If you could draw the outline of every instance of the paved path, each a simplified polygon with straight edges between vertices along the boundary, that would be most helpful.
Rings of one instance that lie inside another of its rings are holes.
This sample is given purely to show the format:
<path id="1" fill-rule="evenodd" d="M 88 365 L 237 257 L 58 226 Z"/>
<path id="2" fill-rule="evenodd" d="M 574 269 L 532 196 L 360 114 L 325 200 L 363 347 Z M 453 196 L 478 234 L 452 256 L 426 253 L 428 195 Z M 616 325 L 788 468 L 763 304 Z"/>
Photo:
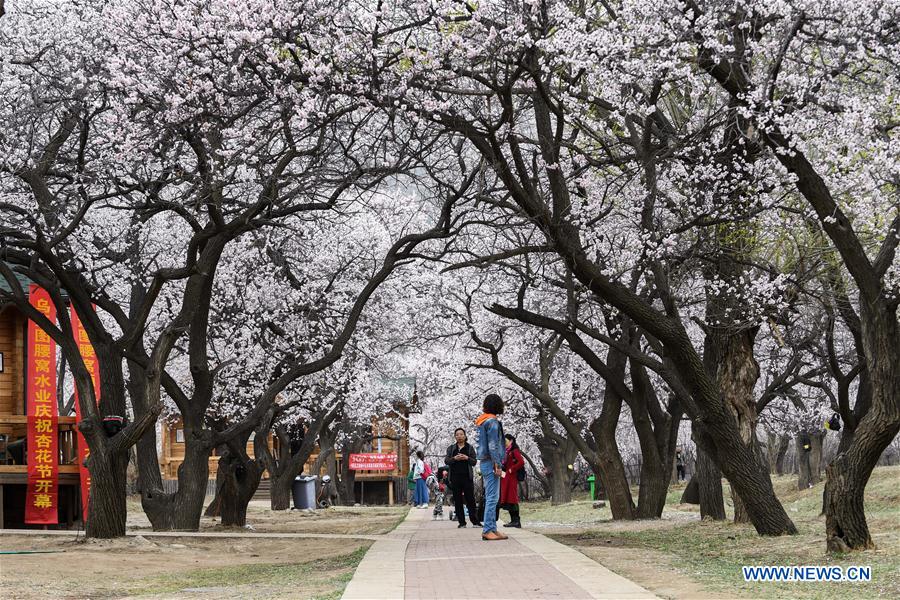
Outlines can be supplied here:
<path id="1" fill-rule="evenodd" d="M 653 599 L 653 594 L 611 571 L 575 550 L 537 533 L 525 530 L 503 531 L 511 536 L 508 541 L 482 542 L 480 528 L 457 529 L 455 522 L 431 520 L 431 510 L 412 509 L 407 517 L 395 531 L 376 541 L 364 557 L 343 596 L 344 600 L 386 600 L 483 599 L 487 600 L 516 599 Z"/>

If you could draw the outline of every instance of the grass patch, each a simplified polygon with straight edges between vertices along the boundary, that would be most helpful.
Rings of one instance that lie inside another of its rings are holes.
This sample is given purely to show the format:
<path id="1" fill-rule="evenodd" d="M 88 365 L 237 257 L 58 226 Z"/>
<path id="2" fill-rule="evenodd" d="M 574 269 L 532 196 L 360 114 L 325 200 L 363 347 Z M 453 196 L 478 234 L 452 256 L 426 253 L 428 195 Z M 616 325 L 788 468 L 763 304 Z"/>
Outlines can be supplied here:
<path id="1" fill-rule="evenodd" d="M 149 595 L 175 593 L 190 588 L 228 588 L 234 590 L 241 587 L 254 586 L 253 598 L 270 591 L 272 596 L 279 596 L 288 591 L 295 593 L 307 591 L 315 593 L 308 598 L 326 599 L 339 598 L 370 545 L 366 544 L 350 553 L 307 562 L 287 563 L 242 564 L 225 567 L 198 569 L 165 575 L 155 576 L 132 582 L 126 590 L 129 595 Z"/>
<path id="2" fill-rule="evenodd" d="M 648 528 L 637 522 L 632 530 L 592 527 L 578 534 L 554 535 L 557 540 L 573 546 L 620 546 L 664 552 L 671 557 L 672 565 L 682 574 L 714 592 L 725 595 L 758 598 L 833 598 L 843 596 L 855 598 L 900 598 L 900 467 L 880 467 L 874 471 L 866 491 L 866 516 L 878 550 L 834 556 L 826 553 L 824 536 L 825 518 L 820 516 L 823 483 L 805 491 L 797 489 L 795 476 L 774 477 L 773 482 L 776 492 L 800 532 L 794 536 L 760 537 L 750 525 L 736 525 L 730 522 L 674 522 L 665 527 Z M 867 565 L 872 567 L 873 582 L 866 583 L 824 582 L 770 583 L 743 582 L 741 570 L 743 565 Z M 681 493 L 669 493 L 669 501 L 679 502 Z"/>
<path id="3" fill-rule="evenodd" d="M 553 506 L 549 500 L 527 502 L 522 504 L 523 517 L 530 523 L 549 523 L 561 525 L 578 525 L 582 526 L 601 523 L 612 518 L 608 507 L 595 510 L 588 494 L 575 494 L 571 503 Z"/>

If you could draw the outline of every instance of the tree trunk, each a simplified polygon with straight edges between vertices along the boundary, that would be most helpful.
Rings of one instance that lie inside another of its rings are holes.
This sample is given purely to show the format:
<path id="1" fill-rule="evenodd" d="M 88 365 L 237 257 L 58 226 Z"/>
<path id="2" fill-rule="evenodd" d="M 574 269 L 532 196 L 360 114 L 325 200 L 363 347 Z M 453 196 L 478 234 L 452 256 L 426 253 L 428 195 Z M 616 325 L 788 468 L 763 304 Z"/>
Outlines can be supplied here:
<path id="1" fill-rule="evenodd" d="M 614 520 L 631 520 L 635 518 L 635 508 L 622 459 L 615 436 L 622 405 L 622 398 L 607 387 L 600 416 L 590 424 L 589 429 L 597 448 L 597 452 L 593 453 L 591 465 L 606 494 Z"/>
<path id="2" fill-rule="evenodd" d="M 779 475 L 784 475 L 784 462 L 790 443 L 790 438 L 784 434 L 778 436 L 777 454 L 775 464 L 775 473 Z"/>
<path id="3" fill-rule="evenodd" d="M 86 536 L 90 538 L 112 538 L 125 536 L 127 511 L 126 502 L 126 484 L 127 454 L 100 453 L 92 452 L 86 463 L 91 477 L 91 485 L 87 523 L 85 527 Z"/>
<path id="4" fill-rule="evenodd" d="M 326 462 L 334 452 L 333 446 L 322 446 L 323 441 L 323 437 L 320 435 L 320 442 L 319 453 L 310 470 L 310 474 L 316 476 L 316 494 L 317 498 L 322 485 L 322 480 L 320 476 L 322 469 Z M 335 482 L 337 481 L 331 471 L 331 469 L 326 469 L 326 473 L 332 476 L 332 481 Z"/>
<path id="5" fill-rule="evenodd" d="M 839 453 L 826 470 L 826 491 L 825 504 L 827 549 L 832 552 L 866 549 L 874 547 L 865 516 L 863 504 L 865 486 L 881 454 L 900 431 L 900 349 L 897 344 L 900 334 L 896 313 L 881 297 L 873 307 L 861 302 L 862 329 L 872 391 L 872 406 L 858 424 L 852 441 L 846 451 Z"/>
<path id="6" fill-rule="evenodd" d="M 349 469 L 349 453 L 342 451 L 341 467 L 342 465 L 341 477 L 339 478 L 340 484 L 338 488 L 339 499 L 344 506 L 351 506 L 356 504 L 355 489 L 355 471 Z M 337 481 L 336 477 L 337 467 L 336 455 L 332 454 L 327 462 L 328 468 L 333 481 Z M 366 499 L 362 496 L 361 500 Z"/>
<path id="7" fill-rule="evenodd" d="M 643 519 L 661 518 L 669 486 L 670 476 L 664 464 L 657 460 L 652 460 L 643 459 L 641 466 L 641 480 L 639 486 L 639 499 L 637 509 L 637 518 Z"/>
<path id="8" fill-rule="evenodd" d="M 220 453 L 220 457 L 217 472 L 215 488 L 216 492 L 212 501 L 207 506 L 204 512 L 204 516 L 214 518 L 220 516 L 221 506 L 221 490 L 222 492 L 225 477 L 225 473 L 222 462 L 222 453 Z"/>
<path id="9" fill-rule="evenodd" d="M 203 428 L 198 429 L 185 427 L 185 457 L 177 472 L 178 488 L 173 494 L 167 494 L 142 485 L 142 506 L 150 521 L 154 531 L 195 531 L 199 530 L 209 479 L 209 466 L 208 461 L 212 448 L 212 432 Z"/>
<path id="10" fill-rule="evenodd" d="M 574 473 L 569 467 L 577 456 L 577 451 L 574 446 L 561 448 L 555 445 L 549 445 L 545 440 L 543 444 L 539 442 L 542 460 L 552 474 L 549 478 L 551 499 L 551 505 L 557 505 L 572 502 L 572 488 L 571 484 Z"/>
<path id="11" fill-rule="evenodd" d="M 756 329 L 746 329 L 734 334 L 725 334 L 718 336 L 719 358 L 718 379 L 727 405 L 735 415 L 741 440 L 748 446 L 754 456 L 759 456 L 759 450 L 755 432 L 757 420 L 756 405 L 753 395 L 754 387 L 759 376 L 759 366 L 753 355 L 753 351 Z M 750 523 L 750 518 L 745 505 L 732 484 L 731 491 L 734 507 L 734 523 Z"/>
<path id="12" fill-rule="evenodd" d="M 222 526 L 229 526 L 244 527 L 246 524 L 247 506 L 258 488 L 262 472 L 258 462 L 249 458 L 245 453 L 236 453 L 229 449 L 220 457 L 218 469 L 219 473 L 224 473 L 221 479 L 222 483 L 221 487 L 217 487 L 217 495 Z"/>
<path id="13" fill-rule="evenodd" d="M 551 488 L 550 492 L 551 496 L 551 504 L 554 505 L 566 504 L 572 501 L 572 491 L 570 481 L 567 471 L 555 471 L 554 476 L 550 478 Z"/>
<path id="14" fill-rule="evenodd" d="M 164 491 L 158 456 L 156 430 L 154 426 L 136 443 L 138 472 L 138 486 L 140 490 L 142 507 L 155 532 L 173 529 L 171 506 L 173 495 Z M 136 363 L 128 360 L 128 389 L 136 419 L 140 418 L 148 412 L 146 393 L 146 380 L 143 369 Z"/>
<path id="15" fill-rule="evenodd" d="M 800 432 L 795 437 L 795 447 L 796 459 L 798 467 L 798 489 L 803 490 L 808 489 L 811 485 L 810 454 L 810 441 L 809 437 L 806 433 Z"/>
<path id="16" fill-rule="evenodd" d="M 817 431 L 810 434 L 811 449 L 809 455 L 809 483 L 814 486 L 821 481 L 822 465 L 822 456 L 824 435 L 824 431 Z"/>
<path id="17" fill-rule="evenodd" d="M 680 503 L 687 504 L 691 504 L 700 505 L 700 496 L 698 478 L 696 474 L 694 474 L 689 481 L 680 499 Z"/>
<path id="18" fill-rule="evenodd" d="M 771 432 L 767 432 L 767 440 L 766 444 L 768 461 L 770 474 L 783 474 L 784 466 L 784 458 L 789 445 L 789 438 L 782 434 L 778 434 Z"/>
<path id="19" fill-rule="evenodd" d="M 707 453 L 698 446 L 697 451 L 697 470 L 695 477 L 698 483 L 701 519 L 722 520 L 726 519 L 722 486 L 721 481 L 721 473 L 715 462 L 709 457 Z"/>
<path id="20" fill-rule="evenodd" d="M 677 427 L 681 417 L 681 411 L 677 400 L 673 395 L 669 408 L 673 414 L 662 410 L 659 399 L 647 374 L 644 366 L 637 364 L 631 360 L 632 396 L 632 421 L 638 436 L 642 456 L 638 503 L 636 514 L 637 518 L 660 518 L 663 511 L 673 468 L 674 456 L 676 445 Z"/>
<path id="21" fill-rule="evenodd" d="M 204 513 L 206 517 L 221 517 L 221 525 L 244 527 L 246 523 L 247 506 L 258 488 L 263 470 L 261 462 L 250 458 L 245 450 L 250 435 L 249 431 L 218 447 L 219 455 L 216 478 L 215 495 Z"/>
<path id="22" fill-rule="evenodd" d="M 592 453 L 582 453 L 590 463 L 595 475 L 599 477 L 608 501 L 613 520 L 624 520 L 629 521 L 635 518 L 635 508 L 623 461 L 616 438 L 616 430 L 622 410 L 622 397 L 613 390 L 611 385 L 607 382 L 603 395 L 603 405 L 597 418 L 593 420 L 588 428 L 594 441 L 597 451 Z M 607 357 L 607 363 L 611 371 L 624 377 L 626 361 L 624 354 L 610 348 Z"/>
<path id="23" fill-rule="evenodd" d="M 270 473 L 270 502 L 271 510 L 275 511 L 282 510 L 289 510 L 291 505 L 292 493 L 292 486 L 296 473 L 287 473 L 283 471 L 277 474 Z"/>
<path id="24" fill-rule="evenodd" d="M 200 520 L 203 510 L 209 478 L 209 458 L 212 447 L 210 443 L 210 432 L 206 430 L 195 432 L 185 428 L 185 458 L 178 470 L 178 489 L 172 497 L 173 502 L 172 529 L 183 531 L 199 531 Z M 192 443 L 188 441 L 192 436 L 203 438 Z"/>
<path id="25" fill-rule="evenodd" d="M 289 510 L 291 501 L 293 481 L 301 472 L 316 446 L 316 441 L 320 439 L 320 448 L 329 433 L 330 425 L 343 405 L 339 404 L 329 410 L 321 409 L 316 412 L 303 435 L 299 448 L 292 453 L 290 440 L 286 429 L 282 425 L 275 428 L 281 443 L 281 451 L 277 460 L 269 449 L 268 438 L 279 415 L 278 408 L 274 406 L 262 421 L 256 432 L 254 440 L 254 452 L 261 469 L 263 464 L 270 474 L 271 490 L 271 510 Z"/>

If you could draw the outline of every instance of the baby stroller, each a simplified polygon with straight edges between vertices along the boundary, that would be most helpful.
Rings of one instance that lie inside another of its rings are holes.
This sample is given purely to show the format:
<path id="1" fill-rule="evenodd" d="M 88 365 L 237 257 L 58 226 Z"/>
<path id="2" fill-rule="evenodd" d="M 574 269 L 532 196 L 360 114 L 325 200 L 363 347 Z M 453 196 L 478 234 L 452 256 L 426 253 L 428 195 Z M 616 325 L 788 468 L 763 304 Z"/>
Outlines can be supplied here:
<path id="1" fill-rule="evenodd" d="M 446 491 L 445 484 L 441 482 L 439 483 L 437 479 L 433 474 L 425 481 L 434 499 L 435 503 L 433 510 L 433 519 L 443 519 L 443 508 L 445 500 Z"/>

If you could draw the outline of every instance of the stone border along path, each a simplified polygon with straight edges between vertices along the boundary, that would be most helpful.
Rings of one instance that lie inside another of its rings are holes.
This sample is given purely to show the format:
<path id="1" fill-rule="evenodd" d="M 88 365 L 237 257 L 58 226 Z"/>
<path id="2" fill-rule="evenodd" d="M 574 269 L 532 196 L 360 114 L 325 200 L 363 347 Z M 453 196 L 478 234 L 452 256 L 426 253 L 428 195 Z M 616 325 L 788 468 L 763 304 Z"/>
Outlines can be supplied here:
<path id="1" fill-rule="evenodd" d="M 296 538 L 318 539 L 322 538 L 379 540 L 386 537 L 382 534 L 344 534 L 310 533 L 270 532 L 254 532 L 250 531 L 220 532 L 174 531 L 153 531 L 131 530 L 126 532 L 126 537 L 137 537 L 204 538 L 255 538 L 259 539 Z M 43 530 L 21 529 L 0 529 L 0 536 L 8 535 L 25 536 L 53 536 L 77 538 L 84 538 L 84 530 Z"/>
<path id="2" fill-rule="evenodd" d="M 487 542 L 481 541 L 481 528 L 458 529 L 455 522 L 431 519 L 432 511 L 414 508 L 394 531 L 379 538 L 368 550 L 342 596 L 343 600 L 358 600 L 511 599 L 656 599 L 653 594 L 573 549 L 532 531 L 503 528 L 510 540 Z"/>

